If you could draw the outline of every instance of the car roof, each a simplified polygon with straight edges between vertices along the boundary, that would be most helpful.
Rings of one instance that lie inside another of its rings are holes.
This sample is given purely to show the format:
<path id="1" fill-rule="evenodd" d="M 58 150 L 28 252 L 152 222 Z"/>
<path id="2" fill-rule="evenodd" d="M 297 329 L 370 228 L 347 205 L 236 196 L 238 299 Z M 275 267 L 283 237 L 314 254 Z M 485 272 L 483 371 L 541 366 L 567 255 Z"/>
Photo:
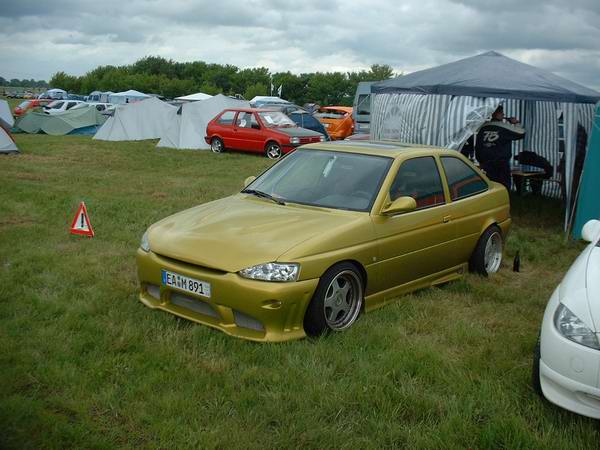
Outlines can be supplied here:
<path id="1" fill-rule="evenodd" d="M 384 140 L 354 141 L 347 141 L 343 140 L 341 141 L 325 142 L 305 145 L 300 148 L 305 149 L 324 150 L 390 157 L 395 158 L 402 155 L 427 156 L 436 154 L 443 156 L 447 155 L 454 156 L 461 155 L 455 150 L 432 146 L 398 142 L 400 141 Z"/>
<path id="2" fill-rule="evenodd" d="M 280 111 L 276 109 L 264 108 L 229 108 L 224 110 L 224 112 L 226 111 L 241 112 L 266 112 L 264 111 L 273 112 L 280 112 Z"/>

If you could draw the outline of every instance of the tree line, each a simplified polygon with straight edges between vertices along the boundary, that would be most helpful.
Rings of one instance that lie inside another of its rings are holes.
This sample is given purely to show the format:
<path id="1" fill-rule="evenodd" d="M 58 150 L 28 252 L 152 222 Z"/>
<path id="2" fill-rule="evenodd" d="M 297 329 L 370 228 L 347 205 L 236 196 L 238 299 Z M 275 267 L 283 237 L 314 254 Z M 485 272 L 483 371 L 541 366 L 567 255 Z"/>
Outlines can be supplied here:
<path id="1" fill-rule="evenodd" d="M 0 76 L 0 86 L 6 87 L 25 88 L 48 88 L 48 83 L 44 80 L 25 79 L 21 80 L 15 78 L 9 80 L 4 78 Z"/>
<path id="2" fill-rule="evenodd" d="M 394 77 L 394 70 L 387 64 L 374 64 L 367 70 L 348 72 L 323 72 L 296 74 L 289 72 L 272 73 L 265 67 L 241 69 L 233 65 L 212 64 L 199 61 L 181 63 L 156 56 L 147 56 L 130 65 L 116 66 L 107 65 L 98 67 L 81 76 L 70 75 L 62 71 L 51 76 L 50 85 L 54 88 L 60 88 L 72 93 L 86 95 L 95 90 L 116 92 L 133 89 L 146 93 L 157 94 L 169 99 L 197 92 L 202 92 L 213 95 L 220 93 L 227 95 L 241 95 L 248 100 L 257 95 L 270 95 L 273 85 L 273 95 L 277 95 L 278 87 L 282 87 L 282 97 L 300 105 L 310 102 L 316 102 L 322 105 L 351 105 L 358 81 L 377 81 Z"/>

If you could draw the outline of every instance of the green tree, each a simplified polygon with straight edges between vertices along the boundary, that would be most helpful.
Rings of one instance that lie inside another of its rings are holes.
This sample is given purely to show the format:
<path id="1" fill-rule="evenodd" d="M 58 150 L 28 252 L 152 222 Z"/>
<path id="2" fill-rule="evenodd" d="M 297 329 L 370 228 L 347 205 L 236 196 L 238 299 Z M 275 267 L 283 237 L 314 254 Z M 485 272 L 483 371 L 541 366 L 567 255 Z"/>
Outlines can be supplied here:
<path id="1" fill-rule="evenodd" d="M 268 95 L 268 89 L 266 85 L 261 83 L 255 83 L 255 84 L 248 86 L 244 94 L 244 97 L 248 100 L 250 100 L 256 96 L 264 95 Z"/>
<path id="2" fill-rule="evenodd" d="M 388 79 L 394 77 L 394 71 L 392 67 L 386 64 L 373 64 L 370 68 L 370 79 L 365 81 L 380 81 Z"/>

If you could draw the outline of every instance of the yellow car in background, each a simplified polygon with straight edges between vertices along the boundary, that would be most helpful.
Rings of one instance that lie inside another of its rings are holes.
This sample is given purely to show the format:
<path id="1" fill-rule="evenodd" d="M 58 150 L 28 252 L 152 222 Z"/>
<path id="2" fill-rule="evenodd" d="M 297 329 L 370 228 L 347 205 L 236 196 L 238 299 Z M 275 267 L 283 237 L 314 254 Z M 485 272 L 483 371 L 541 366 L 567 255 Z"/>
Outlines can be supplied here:
<path id="1" fill-rule="evenodd" d="M 231 335 L 258 341 L 281 341 L 347 329 L 356 321 L 360 313 L 378 308 L 407 292 L 460 278 L 469 268 L 484 275 L 496 272 L 501 265 L 504 240 L 511 224 L 508 193 L 502 185 L 491 181 L 457 151 L 384 142 L 341 141 L 303 146 L 289 154 L 254 180 L 251 176 L 240 193 L 195 207 L 166 218 L 149 227 L 137 252 L 138 273 L 141 286 L 140 299 L 144 304 L 221 330 Z"/>
<path id="2" fill-rule="evenodd" d="M 332 140 L 342 140 L 353 134 L 354 128 L 354 123 L 352 115 L 353 109 L 352 107 L 335 106 L 330 106 L 326 107 L 321 107 L 314 115 L 323 125 L 326 129 Z"/>

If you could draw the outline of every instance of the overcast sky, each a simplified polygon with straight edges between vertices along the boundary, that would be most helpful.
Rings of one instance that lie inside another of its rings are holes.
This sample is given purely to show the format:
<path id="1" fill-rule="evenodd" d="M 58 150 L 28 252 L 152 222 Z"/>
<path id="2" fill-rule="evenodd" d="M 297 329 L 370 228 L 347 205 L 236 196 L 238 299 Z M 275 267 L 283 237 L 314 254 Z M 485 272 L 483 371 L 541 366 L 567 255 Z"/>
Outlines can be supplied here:
<path id="1" fill-rule="evenodd" d="M 97 66 L 129 64 L 146 55 L 158 55 L 178 61 L 200 60 L 243 67 L 265 66 L 273 72 L 290 70 L 295 73 L 319 71 L 346 71 L 364 69 L 375 63 L 389 64 L 397 71 L 406 73 L 492 50 L 554 72 L 569 79 L 600 90 L 600 0 L 504 0 L 500 1 L 468 0 L 373 0 L 369 2 L 354 0 L 243 0 L 195 1 L 173 0 L 62 0 L 46 1 L 24 0 L 0 0 L 0 77 L 48 79 L 58 70 L 79 76 Z"/>

